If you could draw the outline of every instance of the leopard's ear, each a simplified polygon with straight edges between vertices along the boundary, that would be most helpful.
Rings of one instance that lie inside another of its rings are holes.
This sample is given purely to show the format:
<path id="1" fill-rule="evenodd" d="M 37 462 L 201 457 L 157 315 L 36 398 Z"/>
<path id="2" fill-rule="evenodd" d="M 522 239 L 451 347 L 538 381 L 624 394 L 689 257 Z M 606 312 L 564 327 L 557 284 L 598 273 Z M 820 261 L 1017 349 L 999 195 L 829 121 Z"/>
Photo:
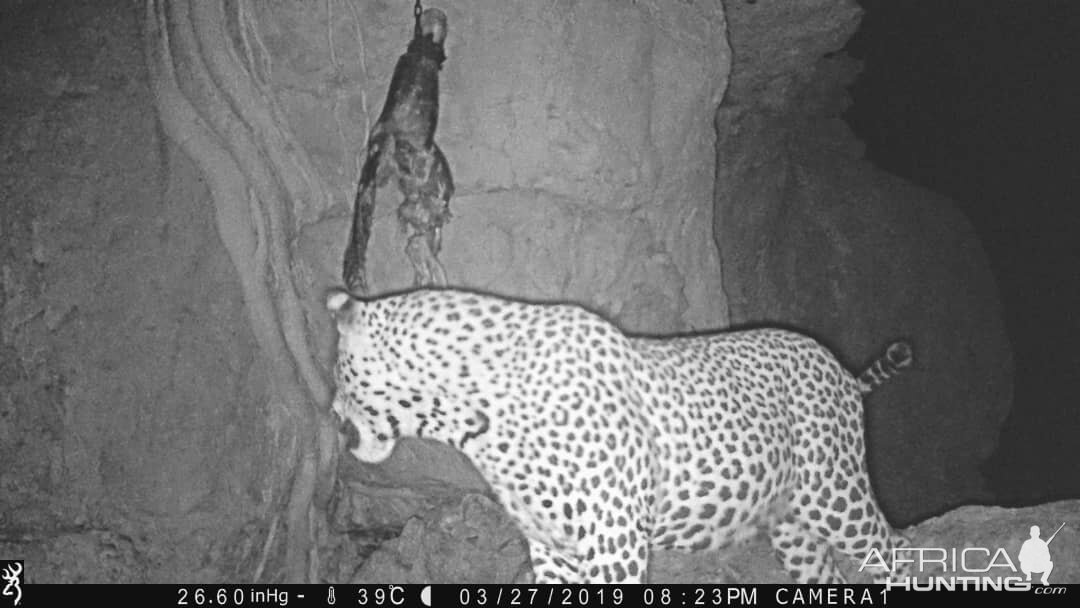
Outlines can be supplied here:
<path id="1" fill-rule="evenodd" d="M 348 291 L 338 288 L 333 288 L 328 293 L 326 300 L 326 307 L 336 321 L 340 330 L 345 325 L 351 324 L 354 320 L 356 315 L 356 306 L 357 300 Z"/>
<path id="2" fill-rule="evenodd" d="M 326 305 L 328 310 L 335 315 L 339 314 L 353 299 L 349 292 L 340 288 L 331 288 L 326 298 Z"/>

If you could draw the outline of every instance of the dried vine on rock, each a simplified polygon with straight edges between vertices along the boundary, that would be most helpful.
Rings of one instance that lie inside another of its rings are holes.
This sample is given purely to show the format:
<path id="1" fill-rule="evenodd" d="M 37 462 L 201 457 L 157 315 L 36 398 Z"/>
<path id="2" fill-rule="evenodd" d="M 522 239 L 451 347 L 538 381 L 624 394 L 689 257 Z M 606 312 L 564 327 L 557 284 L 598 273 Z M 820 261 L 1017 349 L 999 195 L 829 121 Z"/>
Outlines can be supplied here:
<path id="1" fill-rule="evenodd" d="M 274 448 L 293 444 L 293 449 L 279 451 L 278 468 L 293 481 L 286 500 L 285 575 L 290 582 L 310 582 L 313 538 L 312 522 L 316 496 L 329 495 L 336 455 L 336 433 L 322 407 L 329 399 L 329 388 L 319 372 L 308 343 L 301 300 L 293 280 L 293 262 L 288 245 L 295 235 L 294 204 L 328 197 L 311 164 L 286 128 L 280 111 L 266 87 L 246 66 L 268 73 L 267 57 L 244 1 L 228 3 L 237 10 L 228 15 L 223 1 L 183 0 L 148 0 L 145 21 L 146 54 L 157 108 L 165 132 L 196 162 L 206 179 L 213 199 L 218 232 L 238 275 L 248 318 L 272 382 L 269 424 L 286 435 Z"/>

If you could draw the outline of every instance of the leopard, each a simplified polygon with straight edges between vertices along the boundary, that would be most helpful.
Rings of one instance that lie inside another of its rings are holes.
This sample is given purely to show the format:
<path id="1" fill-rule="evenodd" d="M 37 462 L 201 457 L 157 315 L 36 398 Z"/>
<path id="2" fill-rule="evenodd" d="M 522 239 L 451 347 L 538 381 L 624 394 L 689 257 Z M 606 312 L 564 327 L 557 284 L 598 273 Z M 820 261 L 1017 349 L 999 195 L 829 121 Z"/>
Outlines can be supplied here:
<path id="1" fill-rule="evenodd" d="M 798 583 L 843 583 L 837 554 L 862 561 L 873 551 L 885 557 L 908 543 L 886 520 L 871 487 L 864 441 L 863 396 L 912 362 L 911 345 L 898 341 L 856 378 L 821 342 L 794 330 L 769 327 L 662 337 L 629 335 L 600 315 L 576 304 L 528 302 L 452 288 L 425 288 L 369 298 L 334 288 L 325 301 L 338 333 L 332 409 L 342 422 L 346 449 L 361 462 L 378 463 L 389 457 L 399 439 L 413 437 L 446 443 L 469 457 L 526 539 L 534 583 L 646 583 L 649 555 L 659 550 L 696 551 L 725 548 L 756 535 L 767 535 L 785 571 Z M 886 567 L 874 579 L 884 583 L 891 574 Z"/>

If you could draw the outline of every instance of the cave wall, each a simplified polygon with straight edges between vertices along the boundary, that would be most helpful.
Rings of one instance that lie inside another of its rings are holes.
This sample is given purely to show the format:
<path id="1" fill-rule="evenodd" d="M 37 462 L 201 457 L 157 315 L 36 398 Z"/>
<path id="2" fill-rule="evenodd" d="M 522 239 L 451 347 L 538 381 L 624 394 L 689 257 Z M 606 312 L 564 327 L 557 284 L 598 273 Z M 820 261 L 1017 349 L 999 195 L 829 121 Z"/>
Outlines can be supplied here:
<path id="1" fill-rule="evenodd" d="M 854 30 L 859 11 L 853 2 L 831 2 L 832 12 L 806 2 L 806 13 L 793 20 L 793 7 L 742 5 L 728 13 L 735 58 L 730 89 L 716 114 L 717 162 L 715 229 L 733 325 L 785 324 L 813 334 L 831 347 L 851 369 L 860 369 L 893 340 L 903 338 L 914 344 L 915 366 L 867 397 L 868 447 L 873 479 L 884 509 L 895 523 L 907 524 L 956 505 L 990 500 L 979 467 L 991 452 L 1012 398 L 1012 356 L 1004 325 L 1000 297 L 985 254 L 969 222 L 950 201 L 875 169 L 863 159 L 863 147 L 839 117 L 848 102 L 845 90 L 860 66 L 836 52 Z"/>

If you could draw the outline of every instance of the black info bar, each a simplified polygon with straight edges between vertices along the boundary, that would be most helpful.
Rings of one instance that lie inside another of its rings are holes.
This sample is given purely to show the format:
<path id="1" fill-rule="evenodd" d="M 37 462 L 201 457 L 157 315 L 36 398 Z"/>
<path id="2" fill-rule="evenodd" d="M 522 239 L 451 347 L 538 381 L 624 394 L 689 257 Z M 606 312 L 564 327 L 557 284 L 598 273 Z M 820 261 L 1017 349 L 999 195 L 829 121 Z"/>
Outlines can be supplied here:
<path id="1" fill-rule="evenodd" d="M 1016 605 L 1049 606 L 1075 606 L 1080 588 L 1074 585 L 1034 586 L 1021 590 L 1009 590 L 977 585 L 954 584 L 927 588 L 887 588 L 881 585 L 476 585 L 284 585 L 262 584 L 163 585 L 69 585 L 23 584 L 17 605 L 14 596 L 0 597 L 0 606 L 125 606 L 209 608 L 310 607 L 406 607 L 476 607 L 481 608 L 578 607 L 686 608 L 717 606 L 899 606 L 955 605 L 957 601 L 992 600 L 991 594 Z"/>

